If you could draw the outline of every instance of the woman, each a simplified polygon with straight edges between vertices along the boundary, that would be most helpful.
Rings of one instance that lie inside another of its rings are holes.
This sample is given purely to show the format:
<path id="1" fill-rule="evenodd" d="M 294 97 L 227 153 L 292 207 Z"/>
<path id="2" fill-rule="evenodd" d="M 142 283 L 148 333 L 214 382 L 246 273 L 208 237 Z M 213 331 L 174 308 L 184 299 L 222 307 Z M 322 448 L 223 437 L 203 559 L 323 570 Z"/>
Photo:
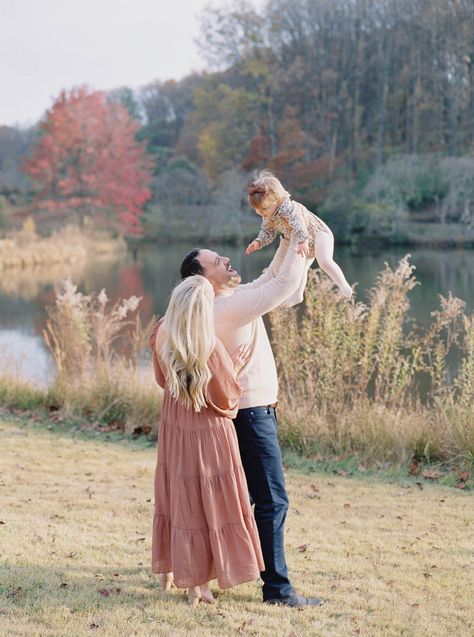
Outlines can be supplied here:
<path id="1" fill-rule="evenodd" d="M 174 289 L 165 317 L 156 324 L 150 339 L 157 383 L 165 389 L 158 441 L 158 455 L 155 476 L 155 508 L 152 543 L 152 571 L 159 574 L 162 587 L 168 591 L 172 581 L 179 587 L 187 589 L 190 605 L 196 605 L 201 600 L 211 603 L 215 600 L 209 588 L 209 580 L 216 578 L 220 587 L 225 588 L 257 579 L 264 566 L 256 525 L 250 505 L 248 492 L 232 418 L 236 415 L 241 391 L 236 375 L 245 364 L 247 353 L 241 350 L 231 359 L 222 344 L 214 335 L 214 294 L 212 286 L 206 278 L 196 275 L 187 278 Z"/>

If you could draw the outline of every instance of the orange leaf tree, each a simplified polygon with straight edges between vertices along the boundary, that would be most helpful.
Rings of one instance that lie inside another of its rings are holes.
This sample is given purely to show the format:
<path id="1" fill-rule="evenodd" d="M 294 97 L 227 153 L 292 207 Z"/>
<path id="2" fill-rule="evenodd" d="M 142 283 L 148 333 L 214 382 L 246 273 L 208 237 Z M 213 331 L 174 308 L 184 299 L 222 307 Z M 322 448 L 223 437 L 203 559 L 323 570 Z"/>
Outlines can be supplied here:
<path id="1" fill-rule="evenodd" d="M 144 145 L 136 141 L 136 132 L 139 125 L 120 103 L 107 101 L 106 95 L 101 92 L 91 92 L 82 87 L 67 92 L 63 91 L 46 115 L 40 126 L 40 137 L 30 156 L 25 162 L 24 169 L 37 185 L 34 207 L 39 213 L 66 218 L 74 214 L 82 221 L 86 215 L 92 217 L 96 226 L 116 228 L 120 233 L 137 234 L 141 231 L 140 221 L 143 205 L 152 196 L 148 186 L 151 177 L 152 161 L 146 154 Z"/>

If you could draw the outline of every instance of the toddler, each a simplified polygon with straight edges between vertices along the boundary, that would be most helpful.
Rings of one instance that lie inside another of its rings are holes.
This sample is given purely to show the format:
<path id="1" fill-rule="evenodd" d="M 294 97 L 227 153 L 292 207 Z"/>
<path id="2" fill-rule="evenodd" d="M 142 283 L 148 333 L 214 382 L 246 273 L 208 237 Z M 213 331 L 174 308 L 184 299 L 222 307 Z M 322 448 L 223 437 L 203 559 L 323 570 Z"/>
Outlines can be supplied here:
<path id="1" fill-rule="evenodd" d="M 333 261 L 334 243 L 334 236 L 329 227 L 318 217 L 301 204 L 290 199 L 290 195 L 284 188 L 279 180 L 268 169 L 259 173 L 248 189 L 248 202 L 262 218 L 262 225 L 257 238 L 250 243 L 246 250 L 247 255 L 271 243 L 275 238 L 277 231 L 287 238 L 292 231 L 298 239 L 298 253 L 305 256 L 307 260 L 306 268 L 298 290 L 284 305 L 291 306 L 302 301 L 307 278 L 307 274 L 312 261 L 316 258 L 321 269 L 328 274 L 333 281 L 339 288 L 344 297 L 348 299 L 352 296 L 352 289 L 339 266 Z"/>

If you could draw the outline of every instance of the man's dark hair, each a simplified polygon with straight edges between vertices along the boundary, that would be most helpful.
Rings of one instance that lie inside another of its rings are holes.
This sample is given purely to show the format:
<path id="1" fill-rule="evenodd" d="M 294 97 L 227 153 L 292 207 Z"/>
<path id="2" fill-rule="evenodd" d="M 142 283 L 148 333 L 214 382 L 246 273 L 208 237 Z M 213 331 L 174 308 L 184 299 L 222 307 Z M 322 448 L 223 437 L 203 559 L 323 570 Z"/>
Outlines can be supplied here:
<path id="1" fill-rule="evenodd" d="M 197 257 L 200 251 L 201 250 L 197 248 L 193 248 L 184 258 L 182 262 L 180 267 L 180 271 L 181 279 L 184 279 L 190 276 L 197 275 L 197 274 L 202 275 L 204 274 L 204 269 Z"/>

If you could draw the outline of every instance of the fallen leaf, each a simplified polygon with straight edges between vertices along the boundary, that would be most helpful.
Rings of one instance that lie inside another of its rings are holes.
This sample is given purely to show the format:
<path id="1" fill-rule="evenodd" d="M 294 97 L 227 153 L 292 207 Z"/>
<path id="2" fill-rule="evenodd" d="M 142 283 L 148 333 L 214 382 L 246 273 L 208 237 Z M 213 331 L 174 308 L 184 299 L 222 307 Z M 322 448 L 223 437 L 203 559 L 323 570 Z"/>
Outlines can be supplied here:
<path id="1" fill-rule="evenodd" d="M 144 542 L 146 538 L 144 537 L 140 537 L 136 539 L 135 542 Z"/>
<path id="2" fill-rule="evenodd" d="M 297 550 L 300 552 L 305 552 L 307 549 L 309 545 L 310 544 L 303 544 L 299 546 L 298 545 Z"/>
<path id="3" fill-rule="evenodd" d="M 351 504 L 350 503 L 346 503 L 342 506 L 346 509 L 350 508 L 351 506 Z"/>
<path id="4" fill-rule="evenodd" d="M 414 608 L 416 608 L 420 606 L 420 604 L 418 603 L 414 603 L 410 605 Z"/>
<path id="5" fill-rule="evenodd" d="M 412 475 L 418 475 L 420 472 L 420 470 L 418 462 L 416 459 L 413 459 L 410 465 L 409 469 L 409 473 Z"/>
<path id="6" fill-rule="evenodd" d="M 254 619 L 249 619 L 251 620 L 245 621 L 238 627 L 237 632 L 241 633 L 245 632 L 247 626 L 249 626 L 254 623 Z"/>
<path id="7" fill-rule="evenodd" d="M 68 553 L 65 557 L 68 558 L 74 558 L 77 554 L 76 552 L 72 552 L 72 551 Z"/>
<path id="8" fill-rule="evenodd" d="M 104 589 L 99 589 L 99 591 L 97 592 L 101 593 L 99 594 L 105 597 L 109 597 L 111 591 L 109 589 L 103 588 Z"/>
<path id="9" fill-rule="evenodd" d="M 439 471 L 435 470 L 429 470 L 427 469 L 422 472 L 422 476 L 426 479 L 432 479 L 434 480 L 440 477 L 443 474 Z"/>
<path id="10" fill-rule="evenodd" d="M 470 478 L 470 473 L 467 471 L 465 471 L 459 474 L 459 480 L 462 482 L 467 482 Z"/>

